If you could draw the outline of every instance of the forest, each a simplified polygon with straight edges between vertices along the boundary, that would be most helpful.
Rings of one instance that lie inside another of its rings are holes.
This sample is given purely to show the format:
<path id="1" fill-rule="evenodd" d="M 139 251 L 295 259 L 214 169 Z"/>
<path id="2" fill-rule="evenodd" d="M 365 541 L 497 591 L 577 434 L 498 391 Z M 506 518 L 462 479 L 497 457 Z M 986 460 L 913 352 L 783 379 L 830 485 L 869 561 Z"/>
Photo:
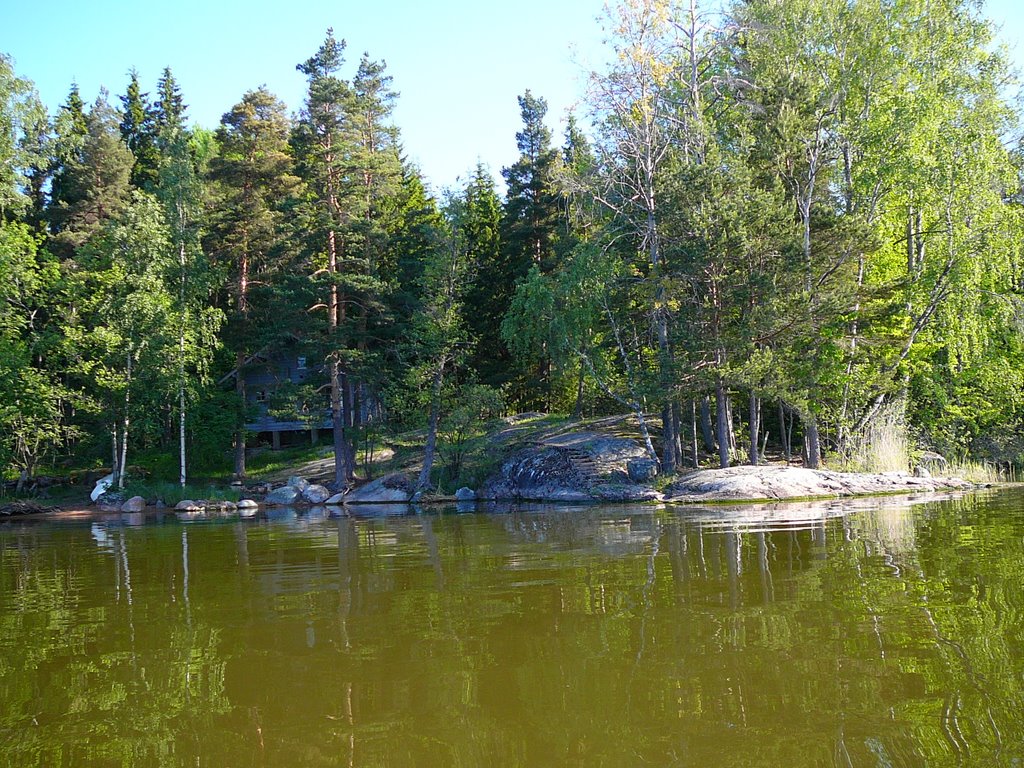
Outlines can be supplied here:
<path id="1" fill-rule="evenodd" d="M 523 91 L 517 160 L 496 180 L 481 162 L 459 187 L 437 192 L 406 157 L 393 115 L 398 90 L 380 59 L 347 57 L 346 42 L 331 29 L 297 68 L 309 82 L 303 104 L 291 108 L 263 87 L 225 98 L 226 111 L 215 129 L 189 124 L 187 99 L 169 66 L 149 92 L 133 70 L 121 94 L 82 94 L 74 83 L 54 115 L 10 57 L 0 57 L 0 468 L 20 486 L 38 474 L 110 466 L 119 485 L 136 463 L 183 484 L 193 476 L 246 475 L 247 451 L 257 448 L 244 370 L 279 354 L 300 356 L 314 373 L 306 382 L 281 381 L 258 406 L 289 420 L 333 424 L 334 482 L 343 487 L 358 481 L 360 445 L 417 429 L 426 450 L 420 486 L 456 485 L 431 464 L 439 439 L 509 413 L 629 414 L 661 472 L 801 456 L 805 465 L 872 469 L 889 453 L 937 452 L 946 457 L 1018 465 L 1024 461 L 1024 253 L 1022 249 L 1022 149 L 1015 77 L 981 9 L 969 0 L 738 0 L 725 10 L 663 0 L 626 0 L 606 11 L 607 66 L 590 74 L 582 108 L 554 136 L 542 94 Z"/>

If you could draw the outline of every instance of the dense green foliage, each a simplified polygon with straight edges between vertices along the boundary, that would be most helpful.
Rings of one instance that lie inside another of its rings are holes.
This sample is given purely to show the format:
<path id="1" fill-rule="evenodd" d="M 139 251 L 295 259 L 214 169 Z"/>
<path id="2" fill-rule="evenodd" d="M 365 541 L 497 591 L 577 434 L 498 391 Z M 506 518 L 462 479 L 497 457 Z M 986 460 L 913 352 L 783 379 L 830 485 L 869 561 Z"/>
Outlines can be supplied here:
<path id="1" fill-rule="evenodd" d="M 868 464 L 877 436 L 898 431 L 912 449 L 1017 464 L 1024 458 L 1024 370 L 1021 154 L 1013 143 L 1018 122 L 1007 67 L 980 12 L 967 0 L 745 0 L 721 16 L 659 0 L 626 0 L 606 14 L 612 63 L 590 77 L 585 130 L 570 117 L 561 149 L 553 140 L 544 99 L 524 91 L 516 162 L 502 171 L 505 196 L 483 164 L 440 202 L 403 154 L 392 114 L 397 97 L 383 63 L 364 55 L 348 76 L 344 42 L 332 33 L 299 69 L 309 84 L 297 117 L 266 88 L 247 92 L 212 132 L 187 124 L 187 100 L 168 67 L 149 97 L 133 70 L 116 109 L 104 90 L 89 107 L 74 84 L 58 114 L 48 117 L 31 83 L 0 58 L 0 463 L 23 480 L 47 466 L 112 466 L 122 483 L 132 455 L 175 454 L 182 484 L 188 472 L 245 474 L 255 393 L 246 391 L 246 375 L 283 354 L 308 361 L 312 376 L 259 393 L 262 409 L 312 428 L 332 422 L 338 485 L 357 479 L 357 450 L 385 433 L 427 427 L 429 485 L 434 449 L 450 466 L 469 415 L 514 410 L 632 413 L 661 467 L 763 460 L 763 448 L 839 465 Z"/>

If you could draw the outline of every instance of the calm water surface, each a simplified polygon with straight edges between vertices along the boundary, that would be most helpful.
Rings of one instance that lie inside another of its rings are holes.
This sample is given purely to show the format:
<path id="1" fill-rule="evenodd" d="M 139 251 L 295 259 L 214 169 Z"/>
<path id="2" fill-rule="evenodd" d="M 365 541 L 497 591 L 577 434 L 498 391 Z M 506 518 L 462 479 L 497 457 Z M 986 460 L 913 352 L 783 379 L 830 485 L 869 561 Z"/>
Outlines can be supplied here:
<path id="1" fill-rule="evenodd" d="M 660 510 L 648 507 L 560 508 L 343 518 L 281 511 L 252 521 L 127 517 L 94 522 L 17 522 L 0 525 L 0 766 L 867 766 L 1024 765 L 1024 490 L 1009 490 L 913 505 L 893 500 L 754 509 Z"/>

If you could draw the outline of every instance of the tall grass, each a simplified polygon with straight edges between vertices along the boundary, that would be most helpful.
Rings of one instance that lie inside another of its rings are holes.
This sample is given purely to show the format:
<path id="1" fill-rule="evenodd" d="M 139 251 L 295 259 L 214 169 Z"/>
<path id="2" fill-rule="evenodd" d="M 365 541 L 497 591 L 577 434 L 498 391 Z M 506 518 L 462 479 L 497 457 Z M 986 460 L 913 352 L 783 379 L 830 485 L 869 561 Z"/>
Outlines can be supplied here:
<path id="1" fill-rule="evenodd" d="M 972 483 L 996 483 L 1014 481 L 1016 477 L 1014 471 L 1003 471 L 994 463 L 973 461 L 965 458 L 951 461 L 946 470 L 946 474 L 961 478 Z"/>
<path id="2" fill-rule="evenodd" d="M 881 410 L 869 423 L 862 433 L 852 438 L 850 451 L 844 463 L 844 468 L 850 471 L 872 473 L 895 471 L 908 471 L 911 465 L 911 451 L 902 406 L 895 404 Z"/>

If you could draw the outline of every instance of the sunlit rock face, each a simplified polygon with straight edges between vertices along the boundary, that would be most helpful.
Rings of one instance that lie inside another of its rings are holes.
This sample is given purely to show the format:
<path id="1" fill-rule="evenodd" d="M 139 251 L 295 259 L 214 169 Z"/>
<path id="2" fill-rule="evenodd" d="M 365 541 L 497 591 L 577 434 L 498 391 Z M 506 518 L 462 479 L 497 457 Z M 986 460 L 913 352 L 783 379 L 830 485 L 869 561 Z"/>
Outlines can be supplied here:
<path id="1" fill-rule="evenodd" d="M 666 490 L 665 499 L 673 501 L 748 500 L 774 500 L 819 497 L 833 497 L 885 493 L 964 489 L 972 486 L 959 478 L 922 478 L 899 472 L 875 474 L 846 473 L 782 466 L 738 466 L 731 468 L 693 472 L 672 483 Z"/>

